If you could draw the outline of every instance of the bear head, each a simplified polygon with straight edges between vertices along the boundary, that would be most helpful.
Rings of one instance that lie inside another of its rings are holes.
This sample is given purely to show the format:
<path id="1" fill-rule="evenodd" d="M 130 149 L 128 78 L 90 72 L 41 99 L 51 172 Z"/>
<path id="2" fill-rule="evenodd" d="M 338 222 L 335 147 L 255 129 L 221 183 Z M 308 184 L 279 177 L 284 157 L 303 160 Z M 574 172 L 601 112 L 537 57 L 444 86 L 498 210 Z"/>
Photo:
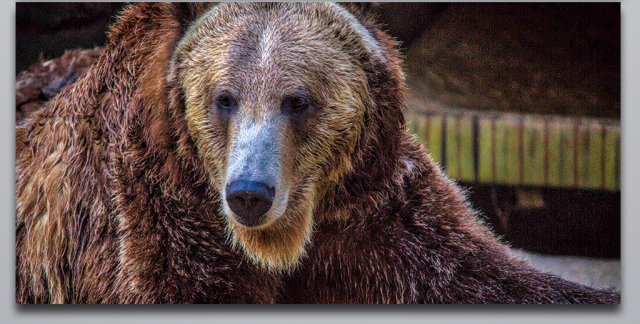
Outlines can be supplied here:
<path id="1" fill-rule="evenodd" d="M 184 99 L 185 116 L 188 130 L 212 185 L 219 194 L 221 209 L 233 242 L 258 264 L 277 271 L 292 269 L 303 255 L 315 222 L 327 217 L 339 217 L 341 203 L 346 206 L 348 193 L 352 190 L 346 181 L 365 171 L 370 178 L 352 184 L 363 190 L 385 177 L 385 171 L 391 168 L 386 160 L 403 128 L 401 91 L 404 86 L 394 42 L 365 18 L 333 3 L 281 3 L 277 4 L 225 3 L 206 8 L 188 25 L 173 54 L 169 76 Z"/>

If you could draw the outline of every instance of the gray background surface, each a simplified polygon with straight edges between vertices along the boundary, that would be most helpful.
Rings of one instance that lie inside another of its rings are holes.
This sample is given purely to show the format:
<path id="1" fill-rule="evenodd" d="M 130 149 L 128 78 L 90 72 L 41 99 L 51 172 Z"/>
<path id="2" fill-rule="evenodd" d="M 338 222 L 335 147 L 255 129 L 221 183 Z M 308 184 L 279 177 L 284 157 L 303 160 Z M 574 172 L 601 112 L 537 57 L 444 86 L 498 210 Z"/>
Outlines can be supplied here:
<path id="1" fill-rule="evenodd" d="M 2 284 L 1 302 L 2 322 L 77 323 L 217 323 L 224 322 L 241 323 L 248 322 L 273 323 L 351 323 L 355 322 L 386 323 L 390 322 L 415 323 L 449 323 L 464 322 L 485 323 L 541 322 L 554 323 L 588 323 L 603 322 L 628 323 L 637 322 L 640 317 L 640 295 L 638 291 L 640 279 L 636 275 L 640 270 L 637 249 L 640 245 L 640 221 L 632 210 L 635 201 L 640 195 L 640 171 L 634 167 L 640 164 L 640 128 L 638 124 L 640 120 L 640 64 L 638 60 L 640 56 L 640 1 L 622 1 L 622 155 L 622 306 L 510 306 L 490 305 L 443 306 L 427 305 L 403 306 L 319 306 L 299 305 L 253 306 L 249 305 L 217 306 L 164 306 L 160 305 L 144 306 L 75 306 L 71 305 L 17 306 L 14 302 L 15 265 L 13 248 L 14 244 L 14 126 L 13 109 L 3 109 L 0 130 L 0 182 L 0 206 L 4 220 L 0 237 L 0 258 L 4 261 L 0 267 Z M 2 61 L 1 96 L 7 106 L 14 107 L 15 35 L 15 2 L 4 1 L 0 6 L 2 15 L 0 33 L 3 46 Z"/>

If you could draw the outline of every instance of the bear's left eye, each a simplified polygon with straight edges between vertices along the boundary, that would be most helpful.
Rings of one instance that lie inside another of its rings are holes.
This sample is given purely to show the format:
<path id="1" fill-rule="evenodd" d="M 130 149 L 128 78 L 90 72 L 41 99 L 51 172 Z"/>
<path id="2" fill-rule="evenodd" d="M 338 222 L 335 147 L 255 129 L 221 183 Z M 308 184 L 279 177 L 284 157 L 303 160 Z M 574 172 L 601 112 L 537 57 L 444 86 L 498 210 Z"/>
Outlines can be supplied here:
<path id="1" fill-rule="evenodd" d="M 231 95 L 227 93 L 223 93 L 223 94 L 218 95 L 215 100 L 215 103 L 218 108 L 225 111 L 231 111 L 235 109 L 236 107 L 236 103 L 234 99 Z"/>
<path id="2" fill-rule="evenodd" d="M 298 114 L 308 110 L 311 105 L 309 99 L 303 94 L 298 93 L 296 94 L 288 95 L 283 99 L 282 104 L 282 109 L 284 113 L 291 114 Z"/>

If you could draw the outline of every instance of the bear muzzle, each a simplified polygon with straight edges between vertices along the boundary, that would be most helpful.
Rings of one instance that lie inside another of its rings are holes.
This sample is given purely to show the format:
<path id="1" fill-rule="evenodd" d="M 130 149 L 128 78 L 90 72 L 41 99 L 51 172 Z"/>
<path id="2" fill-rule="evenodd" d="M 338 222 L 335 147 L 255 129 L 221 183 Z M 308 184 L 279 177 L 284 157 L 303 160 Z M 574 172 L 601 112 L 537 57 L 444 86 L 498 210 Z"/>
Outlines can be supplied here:
<path id="1" fill-rule="evenodd" d="M 234 181 L 227 185 L 225 198 L 230 209 L 236 216 L 236 220 L 241 224 L 248 227 L 255 227 L 263 224 L 266 219 L 265 215 L 272 206 L 275 194 L 275 189 L 261 182 L 249 181 L 240 179 Z"/>

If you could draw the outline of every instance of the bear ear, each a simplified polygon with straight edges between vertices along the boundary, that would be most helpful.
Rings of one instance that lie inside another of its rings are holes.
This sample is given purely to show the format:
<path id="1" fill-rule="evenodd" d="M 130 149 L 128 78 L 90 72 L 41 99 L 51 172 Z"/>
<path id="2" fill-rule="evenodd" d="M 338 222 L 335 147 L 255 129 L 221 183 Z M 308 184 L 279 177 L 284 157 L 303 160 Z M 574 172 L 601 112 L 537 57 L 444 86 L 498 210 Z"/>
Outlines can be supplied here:
<path id="1" fill-rule="evenodd" d="M 204 13 L 206 12 L 217 3 L 195 2 L 171 2 L 170 5 L 173 11 L 174 16 L 181 26 L 182 32 L 186 31 L 193 22 L 200 17 Z"/>
<path id="2" fill-rule="evenodd" d="M 366 2 L 339 2 L 338 4 L 347 10 L 351 13 L 361 22 L 366 21 L 371 15 L 378 3 Z"/>
<path id="3" fill-rule="evenodd" d="M 172 2 L 166 4 L 171 16 L 179 23 L 179 38 L 183 37 L 191 25 L 201 16 L 212 8 L 216 3 L 193 2 L 189 3 L 181 2 Z M 176 70 L 174 58 L 172 58 L 169 63 L 168 74 L 167 72 L 166 81 L 171 85 L 176 79 Z"/>
<path id="4" fill-rule="evenodd" d="M 379 38 L 377 25 L 375 21 L 375 15 L 374 11 L 377 6 L 375 3 L 357 2 L 355 3 L 336 3 L 334 4 L 350 17 L 349 19 L 356 32 L 359 34 L 370 53 L 373 61 L 377 63 L 385 64 L 386 60 L 383 47 L 381 46 Z"/>

